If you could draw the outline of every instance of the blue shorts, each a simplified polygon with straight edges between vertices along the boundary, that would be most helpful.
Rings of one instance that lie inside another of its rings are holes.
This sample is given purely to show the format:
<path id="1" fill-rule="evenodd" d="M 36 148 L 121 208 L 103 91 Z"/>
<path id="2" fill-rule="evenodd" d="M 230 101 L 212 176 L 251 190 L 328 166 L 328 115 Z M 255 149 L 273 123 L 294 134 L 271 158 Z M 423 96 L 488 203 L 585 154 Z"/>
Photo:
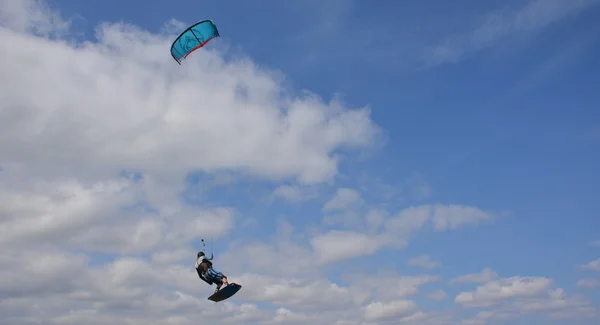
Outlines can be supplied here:
<path id="1" fill-rule="evenodd" d="M 209 268 L 205 274 L 205 277 L 207 280 L 212 282 L 218 284 L 222 283 L 222 280 L 224 276 L 221 272 L 215 271 L 212 267 L 210 268 Z"/>

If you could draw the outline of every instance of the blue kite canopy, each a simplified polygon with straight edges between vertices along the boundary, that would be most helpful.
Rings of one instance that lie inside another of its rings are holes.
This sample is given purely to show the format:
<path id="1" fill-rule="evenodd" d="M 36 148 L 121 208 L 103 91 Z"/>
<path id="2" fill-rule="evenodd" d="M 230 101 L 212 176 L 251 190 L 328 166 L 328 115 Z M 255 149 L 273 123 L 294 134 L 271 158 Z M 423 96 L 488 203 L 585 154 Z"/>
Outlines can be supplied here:
<path id="1" fill-rule="evenodd" d="M 212 20 L 203 20 L 189 27 L 185 30 L 176 38 L 171 47 L 171 53 L 173 58 L 180 64 L 188 55 L 204 46 L 211 40 L 216 37 L 220 37 L 217 27 Z"/>

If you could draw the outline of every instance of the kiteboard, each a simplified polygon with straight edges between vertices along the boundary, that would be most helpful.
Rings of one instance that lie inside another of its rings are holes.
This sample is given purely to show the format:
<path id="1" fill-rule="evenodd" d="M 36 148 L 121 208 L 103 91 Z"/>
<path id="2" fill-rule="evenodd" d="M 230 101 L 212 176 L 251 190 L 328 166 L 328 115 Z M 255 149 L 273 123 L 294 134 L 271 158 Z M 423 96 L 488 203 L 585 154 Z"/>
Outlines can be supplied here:
<path id="1" fill-rule="evenodd" d="M 215 302 L 219 302 L 227 299 L 234 295 L 240 290 L 242 286 L 238 284 L 234 283 L 230 283 L 230 284 L 226 286 L 209 297 L 207 299 Z"/>

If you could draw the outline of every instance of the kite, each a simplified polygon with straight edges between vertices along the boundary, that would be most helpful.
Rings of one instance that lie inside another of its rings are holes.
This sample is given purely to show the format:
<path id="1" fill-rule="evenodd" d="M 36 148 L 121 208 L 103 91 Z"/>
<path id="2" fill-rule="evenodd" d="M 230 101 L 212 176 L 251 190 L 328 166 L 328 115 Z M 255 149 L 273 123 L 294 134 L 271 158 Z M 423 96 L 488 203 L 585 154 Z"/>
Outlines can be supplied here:
<path id="1" fill-rule="evenodd" d="M 173 42 L 171 48 L 171 55 L 177 62 L 179 64 L 193 52 L 205 46 L 212 39 L 220 36 L 216 26 L 212 20 L 203 20 L 185 29 Z"/>

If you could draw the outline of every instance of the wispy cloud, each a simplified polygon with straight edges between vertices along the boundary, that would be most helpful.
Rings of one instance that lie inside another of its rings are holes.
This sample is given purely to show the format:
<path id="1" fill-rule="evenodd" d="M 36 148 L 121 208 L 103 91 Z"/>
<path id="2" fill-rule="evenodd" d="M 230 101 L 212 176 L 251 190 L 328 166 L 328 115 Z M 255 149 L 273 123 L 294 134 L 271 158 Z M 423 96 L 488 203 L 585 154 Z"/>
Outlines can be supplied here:
<path id="1" fill-rule="evenodd" d="M 408 263 L 409 266 L 418 267 L 426 269 L 432 269 L 436 268 L 440 266 L 440 262 L 433 260 L 430 256 L 426 255 L 422 255 L 409 259 Z"/>
<path id="2" fill-rule="evenodd" d="M 333 198 L 331 199 L 324 205 L 323 210 L 325 211 L 340 210 L 344 210 L 353 207 L 360 206 L 365 202 L 362 198 L 360 193 L 353 189 L 347 188 L 339 188 Z"/>
<path id="3" fill-rule="evenodd" d="M 584 288 L 589 289 L 594 288 L 600 286 L 600 280 L 596 279 L 582 279 L 577 282 L 577 286 L 581 288 Z"/>
<path id="4" fill-rule="evenodd" d="M 299 202 L 311 199 L 317 197 L 318 193 L 317 189 L 313 187 L 301 186 L 285 185 L 281 185 L 274 190 L 272 194 L 274 198 L 279 198 L 289 202 Z"/>
<path id="5" fill-rule="evenodd" d="M 600 4 L 600 0 L 533 0 L 516 10 L 504 9 L 493 12 L 487 15 L 481 24 L 468 33 L 451 37 L 434 47 L 427 58 L 428 64 L 435 65 L 450 62 L 456 62 L 469 53 L 481 50 L 493 46 L 504 37 L 527 32 L 536 32 L 557 22 L 577 14 L 589 7 Z"/>
<path id="6" fill-rule="evenodd" d="M 582 265 L 579 267 L 583 270 L 593 271 L 600 272 L 600 258 L 597 259 L 588 263 L 584 265 Z"/>
<path id="7" fill-rule="evenodd" d="M 479 273 L 467 274 L 453 279 L 449 282 L 452 283 L 484 283 L 499 278 L 496 272 L 489 268 L 485 268 Z"/>
<path id="8" fill-rule="evenodd" d="M 436 291 L 434 291 L 432 292 L 427 295 L 428 298 L 435 301 L 441 301 L 445 300 L 448 296 L 446 292 L 444 290 L 440 289 Z"/>

